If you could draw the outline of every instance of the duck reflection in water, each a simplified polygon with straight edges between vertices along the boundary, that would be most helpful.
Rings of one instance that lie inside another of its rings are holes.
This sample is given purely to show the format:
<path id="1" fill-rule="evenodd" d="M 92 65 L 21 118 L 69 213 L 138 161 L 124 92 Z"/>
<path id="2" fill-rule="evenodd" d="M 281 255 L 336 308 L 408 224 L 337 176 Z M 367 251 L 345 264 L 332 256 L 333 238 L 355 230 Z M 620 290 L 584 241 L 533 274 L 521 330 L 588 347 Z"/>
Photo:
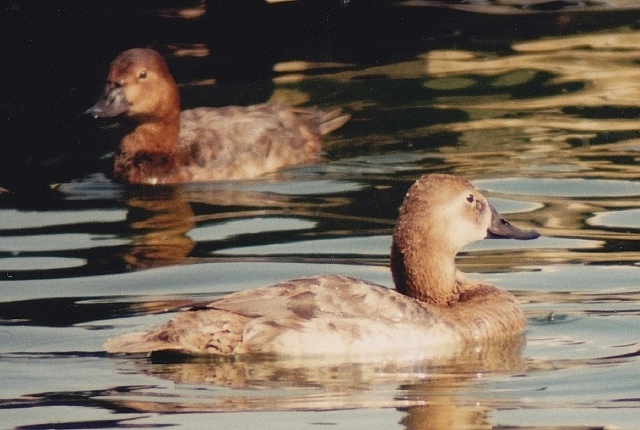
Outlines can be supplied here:
<path id="1" fill-rule="evenodd" d="M 195 245 L 194 241 L 186 234 L 195 226 L 194 215 L 190 202 L 181 197 L 180 193 L 175 189 L 166 188 L 155 192 L 140 193 L 127 199 L 128 212 L 127 217 L 127 223 L 132 232 L 133 244 L 123 256 L 127 269 L 143 269 L 184 263 Z"/>
<path id="2" fill-rule="evenodd" d="M 305 198 L 278 193 L 256 191 L 236 185 L 228 186 L 220 183 L 215 186 L 208 184 L 204 187 L 184 185 L 128 188 L 126 196 L 128 236 L 132 237 L 132 242 L 121 255 L 127 270 L 135 270 L 208 261 L 220 261 L 221 257 L 208 257 L 213 251 L 238 246 L 246 240 L 242 232 L 230 234 L 224 223 L 238 221 L 239 213 L 243 219 L 273 217 L 271 216 L 307 219 L 316 217 L 319 211 L 328 207 L 341 207 L 349 203 L 344 196 L 333 197 L 325 196 L 317 199 Z M 196 227 L 214 227 L 220 231 L 215 240 L 194 239 L 188 234 Z M 281 240 L 299 240 L 293 232 L 283 231 L 277 236 Z M 204 214 L 194 214 L 194 207 L 203 205 L 209 208 Z M 200 247 L 199 256 L 194 256 L 193 251 L 196 246 Z M 252 230 L 251 239 L 256 242 L 256 233 Z"/>
<path id="3" fill-rule="evenodd" d="M 282 411 L 324 411 L 366 409 L 395 408 L 405 413 L 400 422 L 407 430 L 448 430 L 458 428 L 490 427 L 490 414 L 499 405 L 490 401 L 479 402 L 474 398 L 460 396 L 459 392 L 472 385 L 480 373 L 521 373 L 527 368 L 520 354 L 525 344 L 523 336 L 486 341 L 481 348 L 474 344 L 459 350 L 457 357 L 399 363 L 391 358 L 368 362 L 341 361 L 335 358 L 308 357 L 303 359 L 255 355 L 251 356 L 187 356 L 168 353 L 154 354 L 151 360 L 124 360 L 117 362 L 121 372 L 128 374 L 133 372 L 174 382 L 176 393 L 168 398 L 165 390 L 141 387 L 118 387 L 113 396 L 104 396 L 103 400 L 113 404 L 114 409 L 124 408 L 142 413 L 192 413 Z M 233 388 L 229 390 L 191 390 L 200 385 L 211 385 Z"/>

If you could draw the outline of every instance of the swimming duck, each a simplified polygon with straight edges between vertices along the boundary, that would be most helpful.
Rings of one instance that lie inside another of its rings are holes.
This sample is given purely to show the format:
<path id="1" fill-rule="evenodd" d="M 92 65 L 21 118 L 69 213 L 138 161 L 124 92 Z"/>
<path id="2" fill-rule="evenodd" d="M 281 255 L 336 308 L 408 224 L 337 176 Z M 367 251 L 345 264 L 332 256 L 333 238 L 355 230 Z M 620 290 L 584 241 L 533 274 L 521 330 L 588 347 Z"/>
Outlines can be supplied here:
<path id="1" fill-rule="evenodd" d="M 494 286 L 470 280 L 457 270 L 455 260 L 456 253 L 467 244 L 485 238 L 533 239 L 539 236 L 538 232 L 520 230 L 503 219 L 481 194 L 468 181 L 452 175 L 432 174 L 424 176 L 411 186 L 404 199 L 393 235 L 391 254 L 391 267 L 396 290 L 345 276 L 323 276 L 294 280 L 263 288 L 233 293 L 205 305 L 178 313 L 170 321 L 148 332 L 128 334 L 107 341 L 104 348 L 111 353 L 151 353 L 156 351 L 171 350 L 192 354 L 211 354 L 224 355 L 258 353 L 295 356 L 329 355 L 358 356 L 406 350 L 421 351 L 520 335 L 526 324 L 522 309 L 514 296 Z"/>
<path id="2" fill-rule="evenodd" d="M 161 55 L 154 50 L 137 48 L 125 51 L 116 57 L 111 64 L 103 94 L 94 106 L 84 112 L 96 118 L 109 118 L 123 115 L 133 122 L 132 130 L 121 141 L 114 162 L 114 178 L 124 182 L 144 184 L 160 184 L 252 178 L 286 166 L 316 161 L 321 147 L 321 136 L 341 127 L 350 118 L 339 110 L 324 112 L 316 108 L 300 109 L 278 104 L 262 104 L 246 107 L 232 106 L 220 108 L 201 107 L 180 112 L 180 98 L 178 88 Z"/>

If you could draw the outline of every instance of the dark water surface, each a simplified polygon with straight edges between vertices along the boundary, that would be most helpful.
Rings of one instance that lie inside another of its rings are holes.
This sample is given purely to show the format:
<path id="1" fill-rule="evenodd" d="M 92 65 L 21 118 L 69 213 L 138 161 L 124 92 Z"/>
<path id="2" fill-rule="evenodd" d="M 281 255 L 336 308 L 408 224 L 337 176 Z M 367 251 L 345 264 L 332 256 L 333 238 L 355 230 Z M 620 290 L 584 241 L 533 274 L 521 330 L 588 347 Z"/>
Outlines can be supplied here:
<path id="1" fill-rule="evenodd" d="M 249 13 L 231 28 L 220 27 L 224 9 L 203 15 L 205 6 L 194 1 L 91 9 L 62 1 L 58 9 L 31 9 L 21 2 L 1 22 L 9 40 L 1 110 L 9 121 L 2 135 L 6 153 L 1 162 L 0 185 L 11 191 L 0 195 L 0 418 L 2 429 L 203 427 L 276 429 L 637 428 L 640 414 L 640 202 L 640 123 L 640 8 L 633 2 L 520 2 L 382 3 L 361 9 L 277 9 Z M 520 298 L 529 321 L 525 345 L 465 356 L 455 361 L 347 363 L 316 360 L 204 359 L 183 360 L 110 357 L 101 350 L 105 339 L 165 322 L 174 310 L 228 293 L 313 274 L 345 274 L 392 286 L 387 256 L 397 209 L 409 184 L 426 172 L 449 172 L 471 179 L 515 225 L 538 229 L 544 237 L 528 242 L 498 240 L 473 243 L 459 257 L 459 266 L 472 277 L 505 287 Z M 109 61 L 118 51 L 135 45 L 152 46 L 163 52 L 181 87 L 184 107 L 273 100 L 304 106 L 343 107 L 353 119 L 327 139 L 323 163 L 294 168 L 254 180 L 155 188 L 118 185 L 108 179 L 111 132 L 76 116 L 96 99 Z M 59 34 L 41 24 L 58 18 Z M 20 25 L 27 23 L 32 37 L 23 39 Z M 48 79 L 36 79 L 37 70 L 49 73 Z M 102 37 L 110 27 L 110 44 Z"/>

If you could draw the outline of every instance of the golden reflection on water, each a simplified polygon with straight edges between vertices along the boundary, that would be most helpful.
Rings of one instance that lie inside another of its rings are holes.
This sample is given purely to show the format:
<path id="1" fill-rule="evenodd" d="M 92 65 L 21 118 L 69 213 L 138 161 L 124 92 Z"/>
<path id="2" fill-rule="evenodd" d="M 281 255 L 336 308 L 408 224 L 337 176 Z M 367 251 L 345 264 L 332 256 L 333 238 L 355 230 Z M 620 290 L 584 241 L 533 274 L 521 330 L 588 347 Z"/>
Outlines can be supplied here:
<path id="1" fill-rule="evenodd" d="M 621 30 L 611 34 L 595 34 L 571 37 L 553 38 L 513 45 L 514 54 L 497 57 L 488 57 L 473 53 L 451 55 L 449 51 L 432 51 L 426 54 L 426 73 L 435 77 L 475 74 L 497 77 L 493 84 L 496 88 L 523 84 L 536 75 L 530 71 L 551 73 L 554 77 L 548 84 L 572 83 L 576 82 L 585 83 L 585 88 L 574 93 L 564 93 L 537 98 L 503 101 L 493 101 L 490 97 L 483 99 L 440 99 L 443 106 L 454 100 L 457 106 L 466 106 L 470 108 L 525 111 L 550 109 L 554 111 L 566 106 L 599 106 L 608 105 L 637 107 L 640 71 L 635 63 L 640 57 L 640 32 Z M 638 129 L 632 126 L 632 121 L 610 121 L 596 122 L 575 120 L 567 123 L 563 120 L 541 116 L 543 122 L 537 121 L 540 125 L 553 127 L 590 131 L 603 129 L 602 124 L 609 124 L 604 129 L 619 130 Z M 510 126 L 521 126 L 522 122 L 515 120 L 504 123 Z M 474 127 L 484 128 L 482 122 Z"/>
<path id="2" fill-rule="evenodd" d="M 412 129 L 396 130 L 406 139 L 433 139 L 435 144 L 442 133 L 456 133 L 457 145 L 438 148 L 444 162 L 458 166 L 461 173 L 469 175 L 526 170 L 533 173 L 536 166 L 542 171 L 561 175 L 564 167 L 566 176 L 591 170 L 606 171 L 615 177 L 630 178 L 637 174 L 631 166 L 615 165 L 601 156 L 609 155 L 638 157 L 638 124 L 636 111 L 640 97 L 640 32 L 623 28 L 612 31 L 515 43 L 510 54 L 485 53 L 460 50 L 432 50 L 418 56 L 414 60 L 343 71 L 325 75 L 326 79 L 349 85 L 375 77 L 403 81 L 419 80 L 432 97 L 406 101 L 417 107 L 462 112 L 467 116 L 464 121 L 443 121 Z M 629 133 L 621 140 L 597 142 L 606 133 Z M 349 108 L 355 112 L 370 107 L 373 102 L 353 101 Z M 272 98 L 286 101 L 288 87 L 278 87 Z M 290 101 L 319 98 L 295 93 Z M 383 91 L 373 82 L 370 86 L 370 94 Z M 407 108 L 386 106 L 387 116 L 394 110 Z M 354 121 L 360 121 L 356 112 Z"/>
<path id="3" fill-rule="evenodd" d="M 474 164 L 477 171 L 492 172 L 491 163 L 509 172 L 521 169 L 535 175 L 535 166 L 547 175 L 561 177 L 590 176 L 594 175 L 628 179 L 636 178 L 638 172 L 635 165 L 611 163 L 610 156 L 638 158 L 638 122 L 635 114 L 625 114 L 625 109 L 637 109 L 640 92 L 640 69 L 637 65 L 640 55 L 640 32 L 623 29 L 616 32 L 558 38 L 515 44 L 513 53 L 505 56 L 489 56 L 471 52 L 431 51 L 425 55 L 425 72 L 435 81 L 461 80 L 475 82 L 471 77 L 484 76 L 491 79 L 486 87 L 490 94 L 472 97 L 444 95 L 435 99 L 434 104 L 441 108 L 463 109 L 468 113 L 469 121 L 433 125 L 426 133 L 456 132 L 460 145 L 447 149 L 446 160 L 458 165 L 462 171 Z M 542 73 L 549 74 L 540 89 L 556 85 L 560 91 L 516 97 L 507 91 L 534 80 Z M 596 144 L 599 136 L 616 132 L 632 132 L 619 141 Z M 597 110 L 611 108 L 606 118 L 593 117 Z M 554 171 L 552 164 L 566 167 Z M 510 160 L 506 164 L 497 160 Z"/>

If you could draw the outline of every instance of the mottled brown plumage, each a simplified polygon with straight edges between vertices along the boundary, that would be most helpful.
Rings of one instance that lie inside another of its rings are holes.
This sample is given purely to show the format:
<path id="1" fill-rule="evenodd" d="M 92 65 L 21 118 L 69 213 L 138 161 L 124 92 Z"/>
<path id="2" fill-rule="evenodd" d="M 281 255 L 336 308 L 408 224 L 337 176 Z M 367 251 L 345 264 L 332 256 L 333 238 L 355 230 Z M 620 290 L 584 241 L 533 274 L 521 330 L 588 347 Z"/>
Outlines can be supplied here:
<path id="1" fill-rule="evenodd" d="M 114 178 L 129 183 L 161 184 L 251 178 L 289 166 L 317 161 L 321 146 L 322 136 L 342 126 L 350 118 L 339 111 L 324 112 L 316 108 L 300 109 L 278 104 L 263 104 L 246 107 L 233 106 L 221 108 L 203 107 L 180 112 L 179 91 L 163 59 L 156 51 L 148 49 L 132 49 L 122 53 L 112 62 L 103 95 L 87 113 L 95 117 L 112 117 L 125 114 L 134 124 L 133 130 L 122 139 L 114 163 Z"/>
<path id="2" fill-rule="evenodd" d="M 456 270 L 455 255 L 466 244 L 487 237 L 511 237 L 531 240 L 539 235 L 535 232 L 516 229 L 499 216 L 482 195 L 468 181 L 449 175 L 427 175 L 415 183 L 406 195 L 393 236 L 392 271 L 397 291 L 349 277 L 327 276 L 295 280 L 268 287 L 231 294 L 202 307 L 181 313 L 165 324 L 149 332 L 128 334 L 108 341 L 105 345 L 107 351 L 117 353 L 137 353 L 164 350 L 177 350 L 194 354 L 238 354 L 261 353 L 306 356 L 311 355 L 370 356 L 383 354 L 387 357 L 416 358 L 451 356 L 463 346 L 519 335 L 526 325 L 524 315 L 515 297 L 497 287 L 470 280 Z"/>

